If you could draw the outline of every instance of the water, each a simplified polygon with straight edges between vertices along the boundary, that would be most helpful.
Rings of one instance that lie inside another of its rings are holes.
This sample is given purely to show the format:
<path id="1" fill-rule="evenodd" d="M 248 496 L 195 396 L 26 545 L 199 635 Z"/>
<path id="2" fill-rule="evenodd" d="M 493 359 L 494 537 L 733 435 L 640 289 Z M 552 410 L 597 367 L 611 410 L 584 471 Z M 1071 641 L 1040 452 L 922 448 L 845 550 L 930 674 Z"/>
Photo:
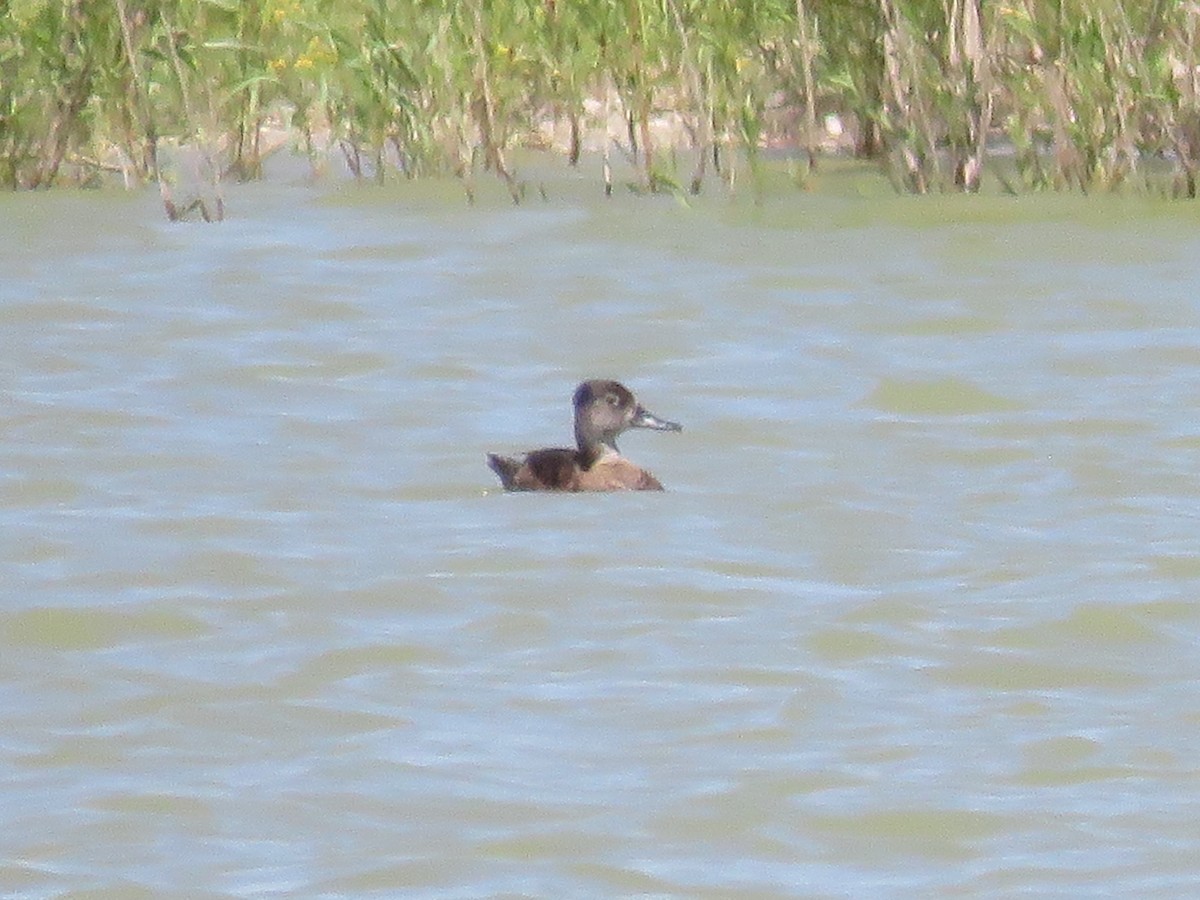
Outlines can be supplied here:
<path id="1" fill-rule="evenodd" d="M 223 225 L 168 225 L 150 196 L 61 193 L 0 197 L 0 892 L 7 896 L 636 896 L 1193 895 L 1200 887 L 1198 454 L 1200 450 L 1200 248 L 1194 207 L 1111 198 L 896 198 L 856 188 L 768 200 L 599 197 L 594 174 L 552 182 L 548 199 L 513 209 L 489 195 L 471 209 L 445 184 L 362 190 L 279 181 L 232 190 Z M 503 495 L 483 456 L 570 440 L 569 394 L 583 377 L 618 377 L 683 434 L 629 433 L 621 448 L 668 485 L 663 495 Z"/>

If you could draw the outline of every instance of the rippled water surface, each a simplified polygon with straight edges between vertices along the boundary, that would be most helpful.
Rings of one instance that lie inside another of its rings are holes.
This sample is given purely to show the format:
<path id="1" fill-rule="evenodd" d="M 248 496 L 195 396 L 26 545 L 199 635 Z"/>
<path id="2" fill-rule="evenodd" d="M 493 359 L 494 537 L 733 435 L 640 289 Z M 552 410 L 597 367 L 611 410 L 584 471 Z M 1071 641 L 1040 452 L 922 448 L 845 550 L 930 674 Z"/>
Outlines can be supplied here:
<path id="1" fill-rule="evenodd" d="M 595 196 L 594 183 L 566 181 L 517 209 L 489 199 L 469 209 L 451 187 L 333 188 L 283 182 L 233 190 L 223 225 L 168 225 L 151 196 L 59 193 L 0 197 L 0 893 L 29 898 L 96 891 L 108 896 L 716 897 L 985 895 L 1184 896 L 1200 892 L 1200 537 L 1200 216 L 1194 207 L 1109 198 L 914 198 L 792 193 L 764 202 Z M 483 454 L 570 441 L 570 393 L 582 377 L 619 377 L 657 414 L 685 423 L 682 434 L 628 433 L 621 449 L 667 484 L 667 494 L 551 496 L 500 493 Z"/>

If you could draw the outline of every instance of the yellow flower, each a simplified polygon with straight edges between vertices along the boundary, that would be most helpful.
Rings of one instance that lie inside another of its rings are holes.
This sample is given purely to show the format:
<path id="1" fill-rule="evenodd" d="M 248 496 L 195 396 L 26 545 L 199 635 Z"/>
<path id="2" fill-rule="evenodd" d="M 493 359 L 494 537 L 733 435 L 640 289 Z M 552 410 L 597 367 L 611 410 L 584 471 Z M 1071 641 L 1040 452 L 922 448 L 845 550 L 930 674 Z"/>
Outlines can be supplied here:
<path id="1" fill-rule="evenodd" d="M 315 35 L 310 40 L 304 54 L 304 58 L 310 60 L 311 64 L 331 64 L 337 61 L 337 53 L 335 48 L 323 39 Z"/>
<path id="2" fill-rule="evenodd" d="M 299 0 L 273 0 L 267 6 L 265 17 L 270 19 L 276 24 L 282 24 L 285 20 L 299 18 L 302 12 L 301 1 Z"/>

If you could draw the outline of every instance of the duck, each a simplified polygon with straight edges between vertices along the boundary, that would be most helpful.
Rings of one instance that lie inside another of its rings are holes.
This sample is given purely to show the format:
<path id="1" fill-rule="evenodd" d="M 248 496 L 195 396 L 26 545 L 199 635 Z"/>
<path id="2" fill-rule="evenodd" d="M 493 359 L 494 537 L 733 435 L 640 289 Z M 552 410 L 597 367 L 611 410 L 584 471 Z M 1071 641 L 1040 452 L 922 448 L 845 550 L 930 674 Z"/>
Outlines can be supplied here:
<path id="1" fill-rule="evenodd" d="M 636 490 L 663 491 L 663 486 L 654 475 L 625 458 L 617 448 L 616 439 L 626 430 L 636 428 L 673 432 L 683 431 L 680 424 L 660 418 L 646 410 L 627 387 L 615 380 L 597 379 L 580 383 L 573 394 L 575 449 L 551 448 L 535 450 L 516 457 L 488 453 L 488 464 L 497 475 L 506 491 L 539 491 L 586 492 Z"/>

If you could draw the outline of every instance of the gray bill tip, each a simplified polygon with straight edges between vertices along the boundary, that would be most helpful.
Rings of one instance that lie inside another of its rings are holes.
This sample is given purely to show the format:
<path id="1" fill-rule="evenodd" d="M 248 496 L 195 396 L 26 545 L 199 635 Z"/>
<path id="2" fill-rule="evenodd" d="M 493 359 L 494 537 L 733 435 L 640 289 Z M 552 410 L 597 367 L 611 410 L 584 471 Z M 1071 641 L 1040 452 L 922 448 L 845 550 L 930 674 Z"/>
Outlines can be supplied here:
<path id="1" fill-rule="evenodd" d="M 682 431 L 682 426 L 678 423 L 659 418 L 643 408 L 639 407 L 631 423 L 635 427 L 646 428 L 656 430 L 678 432 Z"/>

